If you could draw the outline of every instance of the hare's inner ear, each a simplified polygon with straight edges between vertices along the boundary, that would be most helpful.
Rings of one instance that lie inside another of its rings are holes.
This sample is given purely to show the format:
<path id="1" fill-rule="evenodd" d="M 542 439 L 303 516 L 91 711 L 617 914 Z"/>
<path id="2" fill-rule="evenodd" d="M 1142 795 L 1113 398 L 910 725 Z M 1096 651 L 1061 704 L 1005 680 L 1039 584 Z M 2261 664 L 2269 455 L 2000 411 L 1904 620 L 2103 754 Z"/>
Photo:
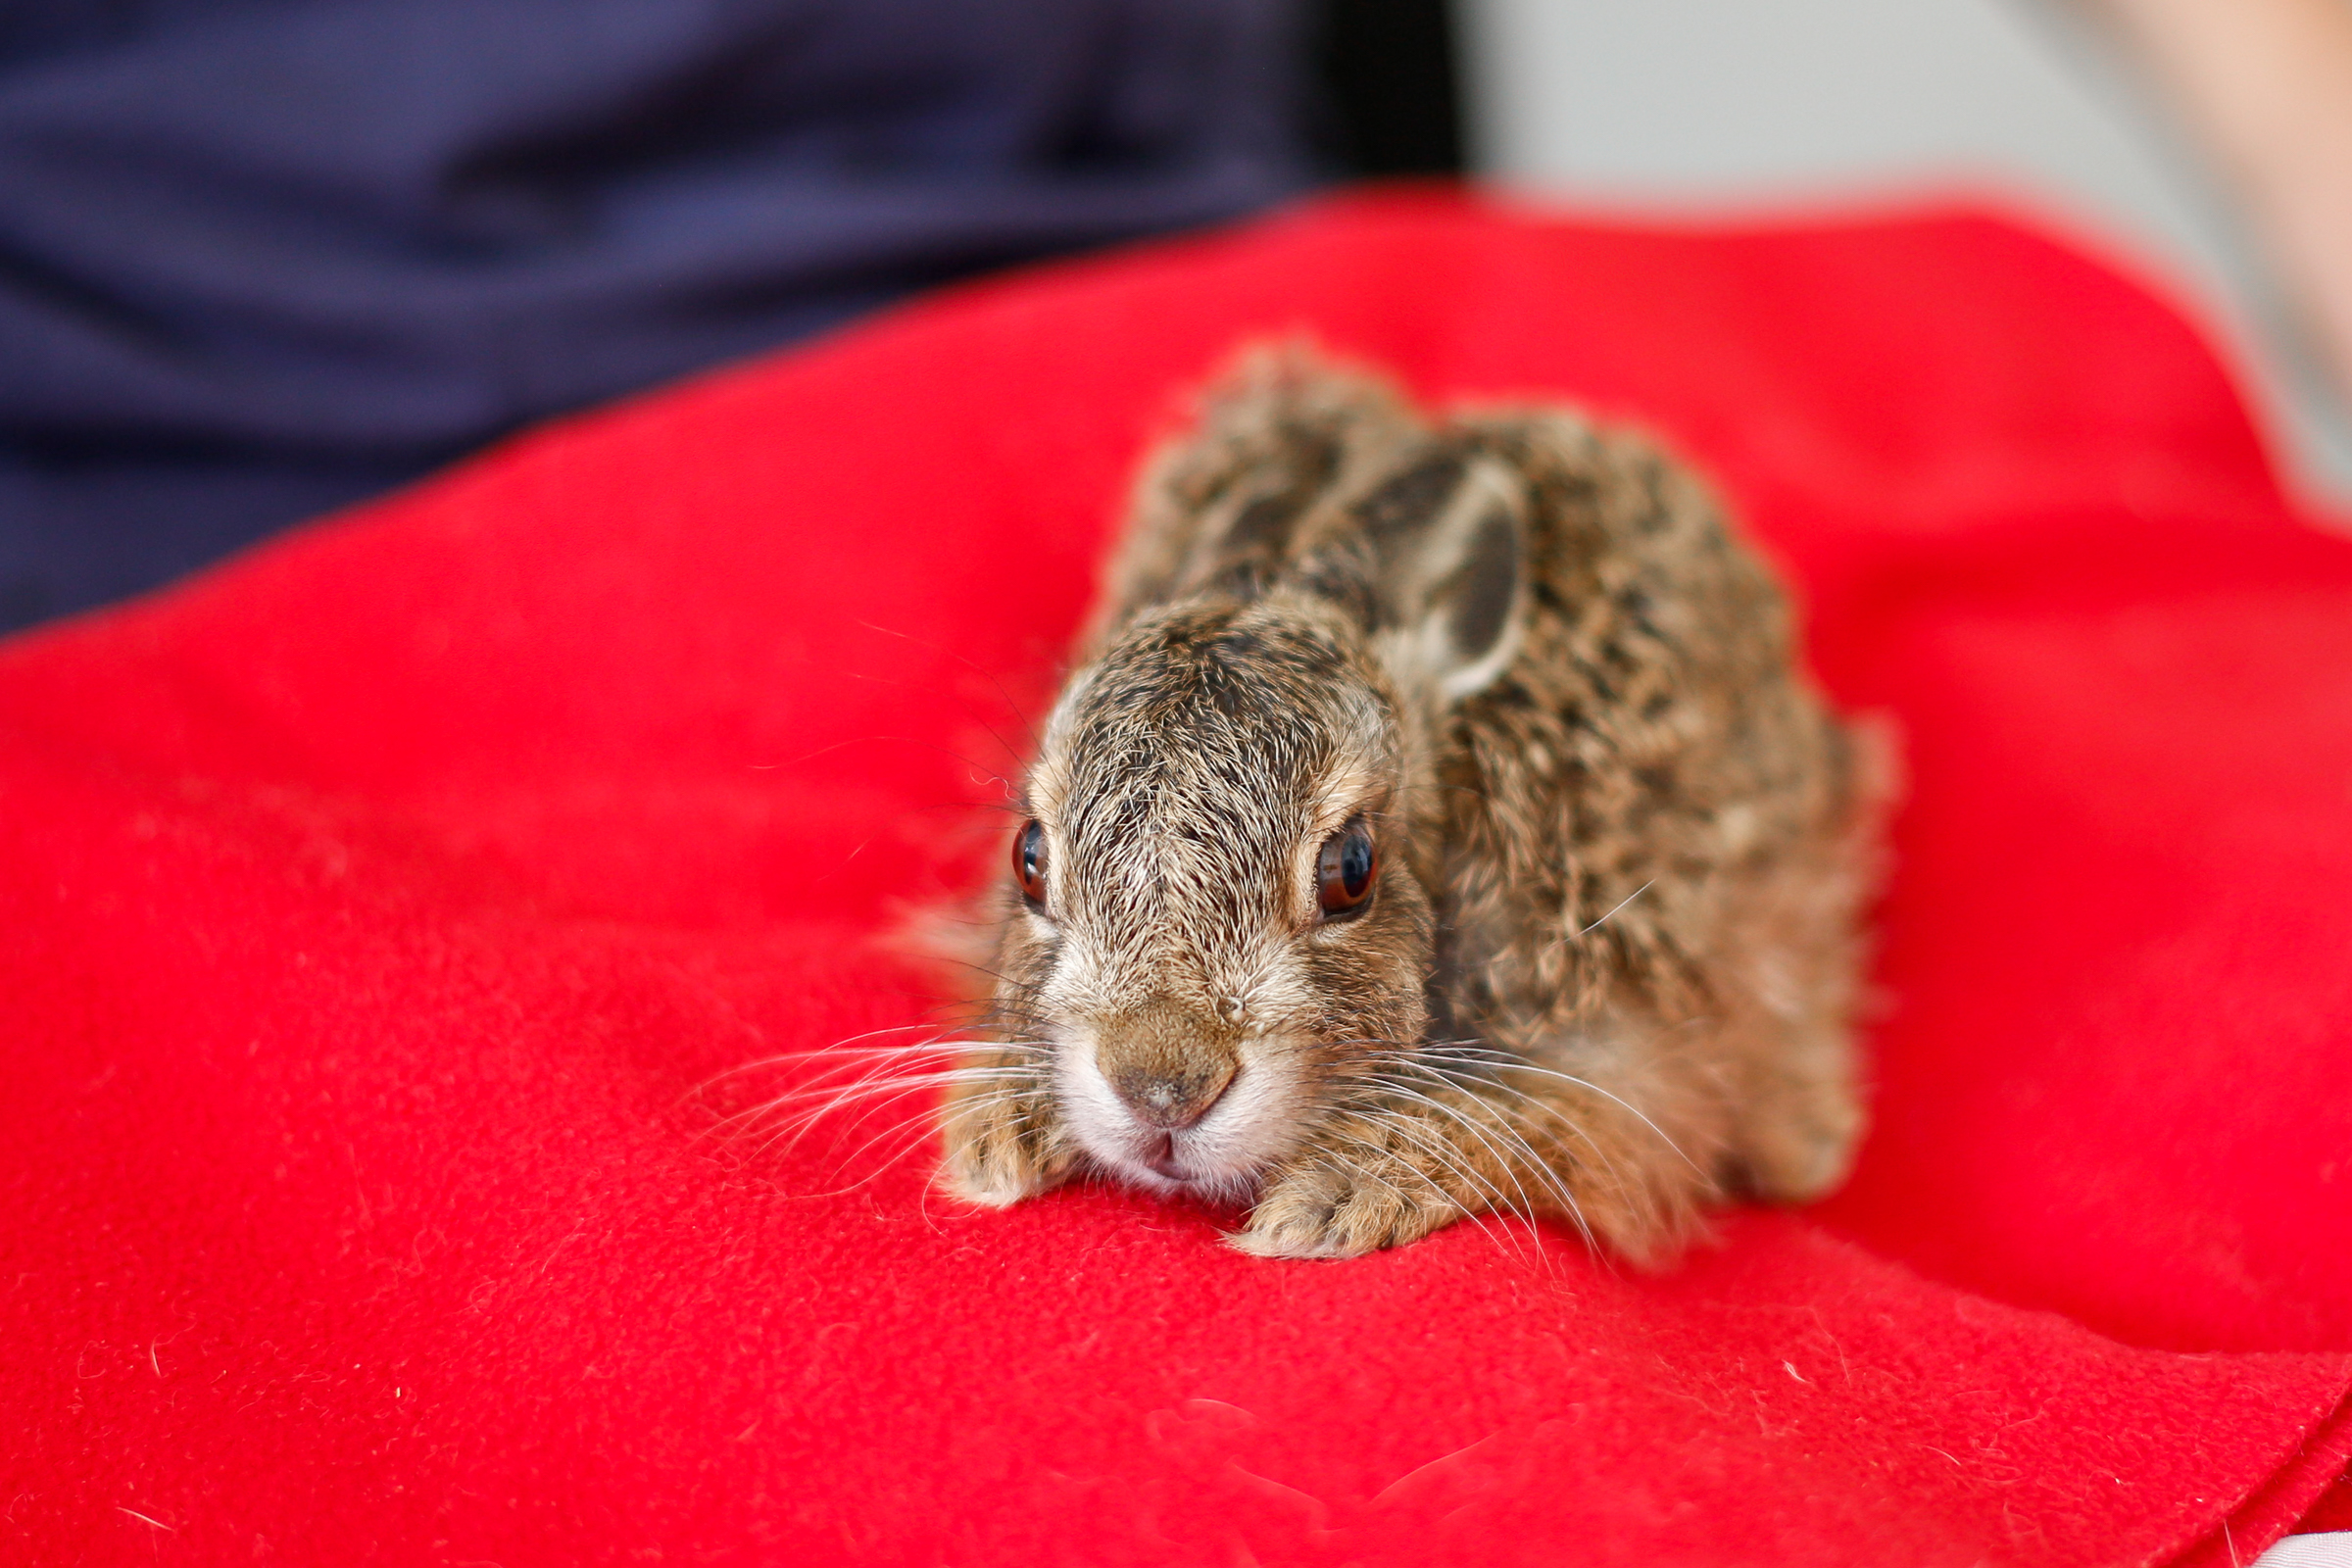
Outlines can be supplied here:
<path id="1" fill-rule="evenodd" d="M 1449 700 L 1484 689 L 1506 667 L 1517 649 L 1526 615 L 1527 535 L 1525 489 L 1514 473 L 1498 460 L 1473 452 L 1440 450 L 1387 480 L 1359 503 L 1359 515 L 1373 562 L 1381 647 L 1396 677 L 1410 686 L 1428 682 Z"/>

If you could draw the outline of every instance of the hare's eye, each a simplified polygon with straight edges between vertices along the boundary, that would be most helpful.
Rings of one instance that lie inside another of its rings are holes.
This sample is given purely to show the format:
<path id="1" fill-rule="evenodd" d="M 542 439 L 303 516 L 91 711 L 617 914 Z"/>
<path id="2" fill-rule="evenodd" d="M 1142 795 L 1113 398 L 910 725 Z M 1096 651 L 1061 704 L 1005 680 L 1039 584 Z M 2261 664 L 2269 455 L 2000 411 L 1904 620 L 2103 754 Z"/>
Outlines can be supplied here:
<path id="1" fill-rule="evenodd" d="M 1360 816 L 1351 820 L 1322 846 L 1318 862 L 1318 899 L 1326 919 L 1344 918 L 1361 910 L 1370 900 L 1377 868 L 1377 855 L 1370 829 Z"/>
<path id="2" fill-rule="evenodd" d="M 1046 841 L 1043 826 L 1037 819 L 1029 819 L 1013 840 L 1011 861 L 1014 877 L 1024 897 L 1033 907 L 1042 910 L 1045 902 Z"/>

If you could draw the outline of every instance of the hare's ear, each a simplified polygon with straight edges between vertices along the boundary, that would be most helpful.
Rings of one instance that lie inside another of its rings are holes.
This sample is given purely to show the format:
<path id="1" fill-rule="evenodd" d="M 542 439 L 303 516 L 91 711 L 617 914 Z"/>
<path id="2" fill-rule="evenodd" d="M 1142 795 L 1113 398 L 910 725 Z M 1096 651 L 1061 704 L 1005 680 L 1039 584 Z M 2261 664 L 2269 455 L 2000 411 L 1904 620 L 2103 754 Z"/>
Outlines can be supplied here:
<path id="1" fill-rule="evenodd" d="M 1449 444 L 1427 453 L 1369 491 L 1353 508 L 1372 571 L 1373 627 L 1378 645 L 1396 676 L 1407 686 L 1431 685 L 1449 701 L 1484 689 L 1507 666 L 1518 648 L 1528 612 L 1526 489 L 1514 471 L 1493 456 Z"/>
<path id="2" fill-rule="evenodd" d="M 1161 448 L 1143 470 L 1132 499 L 1125 540 L 1107 581 L 1106 613 L 1114 623 L 1145 608 L 1213 588 L 1243 599 L 1253 598 L 1285 568 L 1301 523 L 1324 500 L 1377 470 L 1387 454 L 1427 434 L 1396 392 L 1368 373 L 1340 368 L 1307 344 L 1296 343 L 1249 349 L 1206 393 L 1192 433 Z"/>

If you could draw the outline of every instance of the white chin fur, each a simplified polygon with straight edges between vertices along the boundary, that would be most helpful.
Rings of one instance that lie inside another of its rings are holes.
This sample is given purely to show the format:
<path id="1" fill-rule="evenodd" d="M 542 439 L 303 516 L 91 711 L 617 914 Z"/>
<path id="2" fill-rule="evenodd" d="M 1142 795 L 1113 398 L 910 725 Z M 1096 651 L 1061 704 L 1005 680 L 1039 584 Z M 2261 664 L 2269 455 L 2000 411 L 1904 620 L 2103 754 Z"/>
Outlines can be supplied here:
<path id="1" fill-rule="evenodd" d="M 1056 1094 L 1067 1128 L 1101 1170 L 1125 1184 L 1159 1194 L 1191 1192 L 1218 1200 L 1240 1201 L 1253 1198 L 1263 1171 L 1292 1151 L 1302 1106 L 1303 1087 L 1296 1067 L 1266 1042 L 1245 1045 L 1242 1064 L 1228 1090 L 1198 1123 L 1169 1134 L 1175 1177 L 1154 1168 L 1149 1159 L 1163 1132 L 1138 1121 L 1098 1067 L 1093 1037 L 1078 1035 L 1057 1052 Z"/>

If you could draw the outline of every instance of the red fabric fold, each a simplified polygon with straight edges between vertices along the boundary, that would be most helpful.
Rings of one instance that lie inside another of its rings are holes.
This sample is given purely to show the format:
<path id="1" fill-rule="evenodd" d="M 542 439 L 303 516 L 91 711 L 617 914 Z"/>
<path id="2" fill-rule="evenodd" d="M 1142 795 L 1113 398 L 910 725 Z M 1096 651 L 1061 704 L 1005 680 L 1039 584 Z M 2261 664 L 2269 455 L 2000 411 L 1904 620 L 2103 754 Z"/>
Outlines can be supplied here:
<path id="1" fill-rule="evenodd" d="M 2314 1504 L 2352 1451 L 2352 545 L 2312 529 L 2280 495 L 2226 375 L 2176 315 L 2116 274 L 2010 224 L 1962 215 L 1723 233 L 1575 224 L 1414 192 L 1367 197 L 940 296 L 816 345 L 557 427 L 156 599 L 0 648 L 0 977 L 12 1072 L 0 1108 L 1 1539 L 25 1562 L 2099 1563 L 2247 1560 Z M 1839 700 L 1898 717 L 1912 773 L 1882 927 L 1874 1133 L 1851 1187 L 1810 1212 L 1740 1212 L 1678 1269 L 1636 1274 L 1548 1228 L 1491 1222 L 1346 1265 L 1269 1264 L 1219 1248 L 1219 1216 L 1092 1188 L 983 1215 L 926 1195 L 927 1143 L 893 1111 L 772 1143 L 711 1125 L 808 1071 L 744 1064 L 937 1017 L 938 996 L 884 936 L 972 886 L 1002 848 L 1002 783 L 1052 686 L 1133 462 L 1238 338 L 1301 330 L 1395 368 L 1427 397 L 1567 397 L 1661 429 L 1715 474 L 1810 600 L 1812 657 Z"/>

